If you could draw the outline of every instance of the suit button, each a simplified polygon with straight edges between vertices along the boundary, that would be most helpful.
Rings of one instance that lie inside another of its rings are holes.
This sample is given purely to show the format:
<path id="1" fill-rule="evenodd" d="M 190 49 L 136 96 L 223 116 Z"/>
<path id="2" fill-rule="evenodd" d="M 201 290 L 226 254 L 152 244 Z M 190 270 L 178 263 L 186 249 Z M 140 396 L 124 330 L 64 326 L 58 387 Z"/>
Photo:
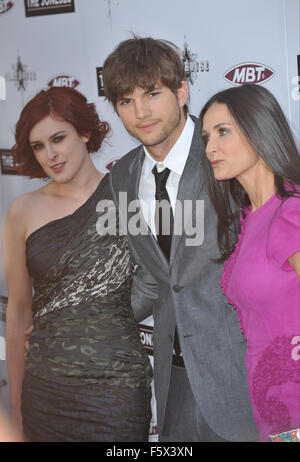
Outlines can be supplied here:
<path id="1" fill-rule="evenodd" d="M 171 343 L 172 345 L 173 343 L 173 337 L 170 333 L 169 335 L 169 339 Z"/>
<path id="2" fill-rule="evenodd" d="M 179 292 L 183 289 L 183 286 L 178 285 L 174 285 L 173 288 L 174 291 L 178 293 Z"/>

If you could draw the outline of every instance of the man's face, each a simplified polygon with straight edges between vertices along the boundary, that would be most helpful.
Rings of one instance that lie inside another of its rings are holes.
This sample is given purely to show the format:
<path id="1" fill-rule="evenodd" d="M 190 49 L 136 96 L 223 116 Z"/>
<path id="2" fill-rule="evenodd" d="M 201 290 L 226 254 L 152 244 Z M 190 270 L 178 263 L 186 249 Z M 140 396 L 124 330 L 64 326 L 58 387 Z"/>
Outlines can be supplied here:
<path id="1" fill-rule="evenodd" d="M 138 87 L 130 94 L 124 95 L 117 103 L 117 111 L 125 127 L 130 134 L 144 144 L 152 155 L 157 160 L 163 160 L 177 140 L 185 124 L 185 118 L 183 108 L 186 102 L 188 95 L 188 88 L 186 82 L 182 82 L 181 86 L 177 91 L 177 96 L 167 87 L 157 83 L 153 91 L 149 91 L 145 89 Z"/>

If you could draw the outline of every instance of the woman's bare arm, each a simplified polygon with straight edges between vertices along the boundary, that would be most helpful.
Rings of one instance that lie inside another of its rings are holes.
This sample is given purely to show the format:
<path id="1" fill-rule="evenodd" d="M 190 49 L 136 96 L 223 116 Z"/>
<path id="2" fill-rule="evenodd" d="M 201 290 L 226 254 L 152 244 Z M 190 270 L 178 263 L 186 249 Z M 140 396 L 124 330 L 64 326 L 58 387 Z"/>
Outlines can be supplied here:
<path id="1" fill-rule="evenodd" d="M 6 245 L 6 268 L 8 292 L 8 300 L 6 320 L 6 345 L 10 395 L 11 413 L 13 423 L 21 429 L 21 400 L 22 384 L 24 376 L 24 343 L 25 341 L 24 330 L 32 324 L 32 311 L 31 307 L 32 299 L 32 281 L 26 266 L 25 249 L 25 238 L 26 226 L 25 221 L 26 211 L 28 202 L 22 196 L 13 202 L 9 210 L 6 225 L 5 237 Z"/>

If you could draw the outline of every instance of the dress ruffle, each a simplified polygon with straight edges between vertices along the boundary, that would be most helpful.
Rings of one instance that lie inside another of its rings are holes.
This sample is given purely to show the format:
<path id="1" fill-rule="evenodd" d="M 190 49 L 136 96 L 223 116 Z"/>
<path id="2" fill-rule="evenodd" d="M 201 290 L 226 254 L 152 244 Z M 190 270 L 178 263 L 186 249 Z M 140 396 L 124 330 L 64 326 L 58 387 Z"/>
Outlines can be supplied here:
<path id="1" fill-rule="evenodd" d="M 262 420 L 267 424 L 269 433 L 276 433 L 290 430 L 299 425 L 300 421 L 291 416 L 290 410 L 286 403 L 281 398 L 279 394 L 276 394 L 276 387 L 280 386 L 289 382 L 300 384 L 300 371 L 299 366 L 292 355 L 293 341 L 294 335 L 289 336 L 276 336 L 260 356 L 260 358 L 256 365 L 254 374 L 250 384 L 252 400 L 256 407 Z M 262 436 L 267 440 L 268 434 Z"/>
<path id="2" fill-rule="evenodd" d="M 245 233 L 246 228 L 247 209 L 244 211 L 246 214 L 244 217 L 241 213 L 240 218 L 240 225 L 241 227 L 237 242 L 236 242 L 234 250 L 225 264 L 222 275 L 220 283 L 224 295 L 227 297 L 228 301 L 234 308 L 237 311 L 240 328 L 244 336 L 245 334 L 243 323 L 242 313 L 237 304 L 233 302 L 227 294 L 227 290 L 231 275 L 237 258 L 239 254 L 242 243 Z"/>

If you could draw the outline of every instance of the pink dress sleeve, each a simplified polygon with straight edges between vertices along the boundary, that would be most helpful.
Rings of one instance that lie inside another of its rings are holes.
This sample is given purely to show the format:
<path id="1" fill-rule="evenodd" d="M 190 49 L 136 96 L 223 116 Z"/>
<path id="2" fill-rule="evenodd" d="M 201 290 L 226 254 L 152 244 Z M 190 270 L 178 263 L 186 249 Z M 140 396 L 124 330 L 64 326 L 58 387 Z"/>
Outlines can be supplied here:
<path id="1" fill-rule="evenodd" d="M 286 200 L 279 208 L 272 222 L 270 230 L 269 241 L 269 249 L 271 258 L 285 271 L 291 271 L 293 269 L 287 259 L 300 250 L 300 198 L 296 197 L 291 197 Z"/>

